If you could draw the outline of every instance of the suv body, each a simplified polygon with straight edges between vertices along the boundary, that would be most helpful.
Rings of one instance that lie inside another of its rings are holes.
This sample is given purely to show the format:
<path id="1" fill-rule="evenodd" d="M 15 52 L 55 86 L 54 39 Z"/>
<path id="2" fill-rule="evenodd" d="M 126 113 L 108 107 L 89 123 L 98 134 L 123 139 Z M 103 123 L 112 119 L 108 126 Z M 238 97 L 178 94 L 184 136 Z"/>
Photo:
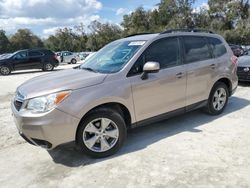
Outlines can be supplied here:
<path id="1" fill-rule="evenodd" d="M 13 71 L 19 70 L 36 69 L 41 69 L 45 71 L 50 71 L 54 69 L 54 67 L 57 67 L 59 63 L 55 55 L 52 51 L 45 49 L 31 49 L 27 50 L 21 50 L 16 52 L 12 54 L 9 54 L 5 56 L 0 59 L 0 73 L 3 75 L 7 75 L 11 73 Z"/>
<path id="2" fill-rule="evenodd" d="M 17 88 L 17 93 L 12 102 L 12 109 L 18 130 L 23 137 L 31 143 L 51 149 L 61 144 L 75 140 L 77 144 L 85 153 L 97 157 L 104 157 L 112 154 L 120 148 L 126 136 L 126 129 L 154 121 L 202 107 L 206 107 L 208 112 L 214 115 L 222 113 L 227 103 L 228 97 L 232 95 L 237 88 L 238 80 L 236 73 L 237 61 L 230 48 L 223 38 L 216 34 L 196 32 L 165 32 L 167 33 L 140 35 L 134 36 L 114 41 L 99 51 L 82 65 L 76 68 L 38 77 L 26 82 Z M 34 100 L 60 101 L 51 107 L 44 107 L 43 102 L 37 107 L 33 107 Z"/>

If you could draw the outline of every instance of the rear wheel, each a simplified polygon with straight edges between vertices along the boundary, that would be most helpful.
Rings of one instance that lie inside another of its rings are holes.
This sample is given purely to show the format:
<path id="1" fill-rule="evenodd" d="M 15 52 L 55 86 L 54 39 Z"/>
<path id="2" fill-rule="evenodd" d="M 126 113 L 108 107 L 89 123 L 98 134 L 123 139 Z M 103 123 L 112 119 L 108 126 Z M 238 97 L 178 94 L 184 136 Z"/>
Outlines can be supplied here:
<path id="1" fill-rule="evenodd" d="M 109 156 L 115 153 L 120 149 L 124 142 L 126 137 L 126 126 L 124 120 L 120 114 L 114 110 L 107 108 L 101 108 L 96 110 L 95 110 L 88 115 L 80 125 L 77 132 L 76 138 L 76 142 L 79 148 L 85 153 L 90 156 L 100 158 Z"/>
<path id="2" fill-rule="evenodd" d="M 217 82 L 212 89 L 210 94 L 207 106 L 207 112 L 212 115 L 218 115 L 222 113 L 226 106 L 228 101 L 229 93 L 228 88 L 225 84 L 221 82 Z"/>
<path id="3" fill-rule="evenodd" d="M 11 72 L 10 68 L 7 66 L 4 65 L 0 67 L 0 71 L 1 75 L 9 75 Z"/>
<path id="4" fill-rule="evenodd" d="M 44 66 L 43 71 L 52 71 L 54 68 L 53 64 L 49 63 L 46 63 Z"/>

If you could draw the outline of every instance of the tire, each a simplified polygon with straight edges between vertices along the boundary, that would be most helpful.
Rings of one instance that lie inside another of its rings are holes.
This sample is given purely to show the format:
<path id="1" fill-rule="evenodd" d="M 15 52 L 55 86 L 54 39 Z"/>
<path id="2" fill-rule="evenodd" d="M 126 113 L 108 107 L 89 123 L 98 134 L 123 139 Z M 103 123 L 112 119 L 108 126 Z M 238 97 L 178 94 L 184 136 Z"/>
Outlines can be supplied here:
<path id="1" fill-rule="evenodd" d="M 93 111 L 88 115 L 84 119 L 80 124 L 77 131 L 76 136 L 76 142 L 79 149 L 83 152 L 92 157 L 97 158 L 101 158 L 106 157 L 112 155 L 118 151 L 122 146 L 125 141 L 127 135 L 127 131 L 125 122 L 121 115 L 117 111 L 107 108 L 100 108 Z"/>
<path id="2" fill-rule="evenodd" d="M 76 59 L 72 59 L 71 62 L 71 64 L 76 64 L 77 62 L 77 60 Z"/>
<path id="3" fill-rule="evenodd" d="M 4 65 L 0 67 L 0 74 L 5 76 L 10 74 L 11 72 L 11 70 L 8 66 Z"/>
<path id="4" fill-rule="evenodd" d="M 46 63 L 44 66 L 43 71 L 53 71 L 54 69 L 54 65 L 50 63 Z"/>
<path id="5" fill-rule="evenodd" d="M 206 110 L 208 114 L 213 115 L 218 115 L 222 113 L 227 105 L 229 96 L 229 90 L 225 83 L 219 82 L 217 82 L 213 87 L 210 93 L 210 94 L 207 105 Z"/>

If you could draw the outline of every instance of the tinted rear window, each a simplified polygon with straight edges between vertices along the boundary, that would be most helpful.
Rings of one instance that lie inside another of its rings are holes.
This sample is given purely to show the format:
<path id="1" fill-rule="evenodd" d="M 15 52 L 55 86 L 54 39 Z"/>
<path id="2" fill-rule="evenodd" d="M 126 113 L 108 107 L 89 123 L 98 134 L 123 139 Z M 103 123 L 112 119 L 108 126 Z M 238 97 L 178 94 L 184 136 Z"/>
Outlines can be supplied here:
<path id="1" fill-rule="evenodd" d="M 227 53 L 227 51 L 222 41 L 216 38 L 213 38 L 209 37 L 208 40 L 211 46 L 214 56 L 215 57 L 219 57 Z"/>
<path id="2" fill-rule="evenodd" d="M 47 50 L 45 49 L 40 51 L 43 51 L 41 52 L 47 55 L 52 55 L 52 56 L 56 54 L 50 50 Z"/>
<path id="3" fill-rule="evenodd" d="M 185 57 L 186 63 L 191 63 L 193 62 L 206 60 L 212 58 L 210 52 L 207 42 L 207 41 L 204 37 L 186 36 L 184 38 L 185 53 Z"/>
<path id="4" fill-rule="evenodd" d="M 29 54 L 29 56 L 33 57 L 36 56 L 42 56 L 44 54 L 38 51 L 30 51 Z"/>

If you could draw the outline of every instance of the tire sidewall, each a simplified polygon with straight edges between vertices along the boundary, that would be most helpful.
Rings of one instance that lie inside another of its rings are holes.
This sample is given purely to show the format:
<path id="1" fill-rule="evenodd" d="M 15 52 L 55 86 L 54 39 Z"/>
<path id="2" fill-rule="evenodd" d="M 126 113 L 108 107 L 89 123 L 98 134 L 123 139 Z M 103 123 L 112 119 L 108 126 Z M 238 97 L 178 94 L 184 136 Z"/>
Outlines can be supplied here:
<path id="1" fill-rule="evenodd" d="M 212 89 L 209 97 L 208 106 L 208 110 L 211 115 L 218 115 L 222 113 L 226 107 L 228 102 L 229 95 L 229 91 L 227 86 L 223 83 L 221 82 L 217 82 Z M 214 108 L 213 103 L 213 98 L 215 93 L 219 88 L 223 88 L 226 92 L 226 96 L 227 95 L 225 103 L 222 109 L 220 110 L 219 111 Z"/>
<path id="2" fill-rule="evenodd" d="M 81 122 L 78 128 L 76 135 L 76 142 L 79 149 L 88 155 L 95 158 L 100 158 L 109 156 L 117 152 L 122 146 L 126 138 L 127 134 L 126 126 L 124 120 L 121 115 L 117 112 L 113 110 L 109 109 L 100 109 L 94 111 L 88 115 Z M 95 119 L 99 119 L 97 118 L 107 118 L 113 121 L 117 125 L 119 132 L 119 137 L 115 145 L 110 150 L 103 152 L 95 152 L 87 148 L 83 141 L 83 132 L 88 123 Z"/>

